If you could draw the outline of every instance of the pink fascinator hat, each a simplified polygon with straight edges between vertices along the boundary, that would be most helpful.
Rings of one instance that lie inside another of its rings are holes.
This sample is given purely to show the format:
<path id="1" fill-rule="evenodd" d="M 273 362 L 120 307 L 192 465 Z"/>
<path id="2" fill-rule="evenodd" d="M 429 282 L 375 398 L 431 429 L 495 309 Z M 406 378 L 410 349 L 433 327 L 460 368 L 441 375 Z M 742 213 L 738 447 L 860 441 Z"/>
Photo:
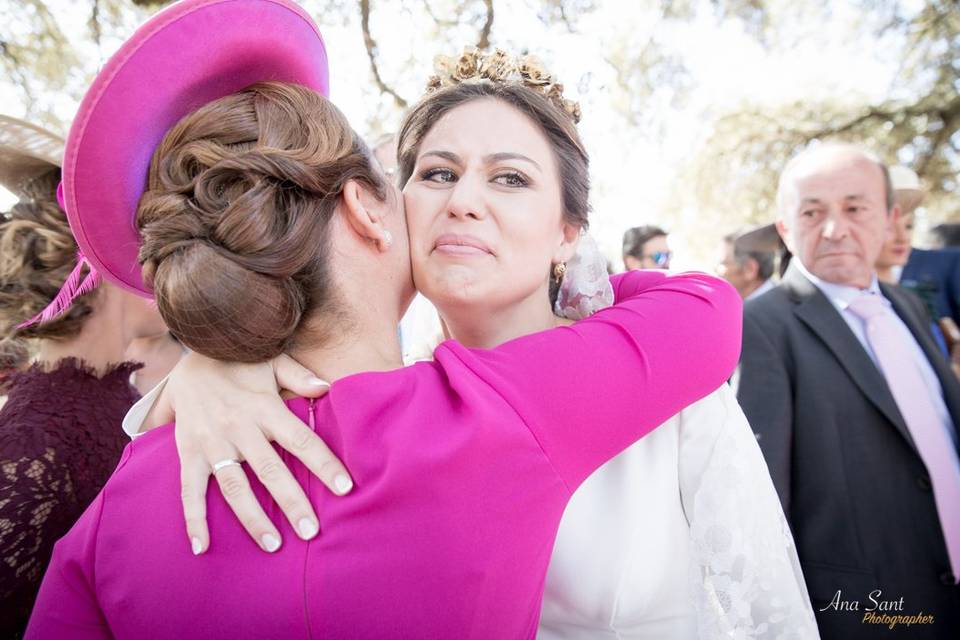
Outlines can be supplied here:
<path id="1" fill-rule="evenodd" d="M 137 258 L 140 240 L 134 223 L 138 202 L 145 189 L 150 157 L 168 130 L 185 116 L 204 105 L 262 80 L 296 83 L 328 96 L 328 60 L 321 34 L 310 16 L 292 0 L 181 0 L 153 16 L 126 41 L 101 70 L 84 97 L 67 138 L 63 162 L 62 203 L 81 253 L 79 268 L 86 263 L 94 273 L 127 290 L 149 298 L 153 295 L 143 282 Z M 67 283 L 58 300 L 37 319 L 43 321 L 66 309 L 73 297 Z"/>

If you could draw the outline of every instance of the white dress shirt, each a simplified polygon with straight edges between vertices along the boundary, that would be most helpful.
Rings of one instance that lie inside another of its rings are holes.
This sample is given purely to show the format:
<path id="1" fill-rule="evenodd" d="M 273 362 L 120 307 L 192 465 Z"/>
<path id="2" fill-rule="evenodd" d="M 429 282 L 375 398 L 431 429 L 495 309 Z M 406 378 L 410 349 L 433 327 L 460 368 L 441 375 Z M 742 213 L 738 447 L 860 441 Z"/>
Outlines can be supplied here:
<path id="1" fill-rule="evenodd" d="M 762 295 L 768 291 L 776 287 L 777 285 L 773 278 L 768 278 L 756 289 L 747 296 L 744 301 L 748 301 L 758 297 Z"/>

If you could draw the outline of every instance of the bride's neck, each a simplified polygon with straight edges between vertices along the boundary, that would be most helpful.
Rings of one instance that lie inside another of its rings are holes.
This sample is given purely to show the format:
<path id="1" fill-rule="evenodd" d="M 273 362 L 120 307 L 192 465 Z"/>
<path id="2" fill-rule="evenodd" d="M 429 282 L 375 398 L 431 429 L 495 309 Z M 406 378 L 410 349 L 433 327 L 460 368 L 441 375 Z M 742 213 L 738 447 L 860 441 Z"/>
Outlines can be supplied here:
<path id="1" fill-rule="evenodd" d="M 482 306 L 453 304 L 439 310 L 446 337 L 453 339 L 468 347 L 490 349 L 516 338 L 570 323 L 554 315 L 543 291 L 538 291 L 533 295 L 520 302 L 497 308 Z"/>

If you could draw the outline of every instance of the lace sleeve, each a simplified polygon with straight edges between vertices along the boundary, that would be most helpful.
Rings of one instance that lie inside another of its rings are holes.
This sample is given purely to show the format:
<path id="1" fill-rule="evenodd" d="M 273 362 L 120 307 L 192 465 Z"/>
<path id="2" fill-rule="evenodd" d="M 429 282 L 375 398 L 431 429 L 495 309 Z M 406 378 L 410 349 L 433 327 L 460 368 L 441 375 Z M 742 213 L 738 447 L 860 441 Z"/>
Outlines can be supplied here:
<path id="1" fill-rule="evenodd" d="M 67 358 L 49 371 L 40 364 L 12 375 L 7 401 L 0 412 L 0 595 L 4 615 L 0 617 L 0 638 L 18 637 L 27 623 L 38 588 L 51 557 L 54 545 L 66 533 L 99 491 L 116 465 L 127 439 L 118 427 L 121 417 L 138 396 L 129 383 L 130 374 L 140 366 L 125 362 L 109 367 L 102 375 L 75 358 Z"/>
<path id="2" fill-rule="evenodd" d="M 755 437 L 731 390 L 725 385 L 711 396 L 712 403 L 701 402 L 689 409 L 681 424 L 680 465 L 681 498 L 690 527 L 691 559 L 689 570 L 700 638 L 712 640 L 722 638 L 753 639 L 818 639 L 819 635 L 790 530 Z"/>
<path id="3" fill-rule="evenodd" d="M 64 515 L 74 516 L 78 508 L 71 506 L 76 500 L 72 478 L 67 467 L 57 461 L 55 449 L 47 448 L 40 456 L 11 456 L 9 451 L 0 452 L 0 568 L 0 599 L 4 604 L 4 622 L 0 626 L 4 631 L 15 633 L 25 625 L 55 542 L 69 528 L 70 520 L 65 521 Z"/>

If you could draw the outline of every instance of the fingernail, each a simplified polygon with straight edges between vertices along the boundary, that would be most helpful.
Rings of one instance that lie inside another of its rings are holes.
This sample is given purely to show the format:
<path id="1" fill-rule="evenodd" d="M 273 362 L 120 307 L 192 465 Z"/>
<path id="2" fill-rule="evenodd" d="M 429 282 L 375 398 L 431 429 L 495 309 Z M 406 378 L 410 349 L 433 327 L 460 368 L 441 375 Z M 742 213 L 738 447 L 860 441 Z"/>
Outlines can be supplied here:
<path id="1" fill-rule="evenodd" d="M 383 235 L 383 242 L 385 247 L 389 248 L 392 244 L 393 241 L 392 234 L 389 230 L 384 230 Z"/>
<path id="2" fill-rule="evenodd" d="M 347 476 L 343 474 L 339 474 L 335 477 L 334 484 L 337 491 L 340 495 L 345 494 L 351 490 L 353 486 L 352 480 Z"/>
<path id="3" fill-rule="evenodd" d="M 298 523 L 298 528 L 301 539 L 307 540 L 312 538 L 318 533 L 318 525 L 314 520 L 304 517 Z"/>
<path id="4" fill-rule="evenodd" d="M 193 537 L 191 539 L 191 546 L 193 555 L 198 555 L 202 553 L 203 549 L 202 544 L 199 538 Z"/>
<path id="5" fill-rule="evenodd" d="M 331 385 L 328 382 L 319 378 L 315 376 L 310 376 L 307 381 L 311 386 L 328 387 Z"/>
<path id="6" fill-rule="evenodd" d="M 272 553 L 277 550 L 280 546 L 280 541 L 278 537 L 270 533 L 262 535 L 261 540 L 262 548 L 267 551 Z"/>

